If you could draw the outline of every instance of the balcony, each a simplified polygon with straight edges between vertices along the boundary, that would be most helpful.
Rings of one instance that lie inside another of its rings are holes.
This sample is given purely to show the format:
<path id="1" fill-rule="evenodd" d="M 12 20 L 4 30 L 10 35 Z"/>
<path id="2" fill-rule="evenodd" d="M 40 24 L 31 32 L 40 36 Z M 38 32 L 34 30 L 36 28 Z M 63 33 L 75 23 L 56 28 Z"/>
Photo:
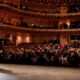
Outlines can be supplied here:
<path id="1" fill-rule="evenodd" d="M 58 13 L 52 14 L 41 12 L 37 12 L 29 10 L 31 11 L 26 10 L 28 11 L 26 11 L 22 9 L 17 8 L 4 4 L 0 4 L 0 8 L 3 10 L 7 10 L 6 9 L 9 11 L 14 12 L 21 15 L 28 16 L 39 17 L 48 18 L 52 18 L 56 19 L 56 18 L 60 19 L 65 18 L 72 18 L 74 17 L 77 18 L 75 17 L 80 18 L 80 12 L 75 12 L 66 14 L 62 14 Z"/>

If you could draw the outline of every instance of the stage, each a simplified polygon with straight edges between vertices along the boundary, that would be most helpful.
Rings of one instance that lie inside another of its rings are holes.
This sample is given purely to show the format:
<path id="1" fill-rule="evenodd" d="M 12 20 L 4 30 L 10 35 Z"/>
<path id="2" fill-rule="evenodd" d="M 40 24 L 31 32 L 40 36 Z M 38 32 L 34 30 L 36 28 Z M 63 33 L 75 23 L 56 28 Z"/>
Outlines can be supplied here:
<path id="1" fill-rule="evenodd" d="M 25 65 L 20 65 L 6 64 L 0 64 L 0 80 L 80 80 L 80 68 L 73 68 L 69 67 L 71 68 L 67 67 L 61 67 L 47 66 L 39 66 Z"/>

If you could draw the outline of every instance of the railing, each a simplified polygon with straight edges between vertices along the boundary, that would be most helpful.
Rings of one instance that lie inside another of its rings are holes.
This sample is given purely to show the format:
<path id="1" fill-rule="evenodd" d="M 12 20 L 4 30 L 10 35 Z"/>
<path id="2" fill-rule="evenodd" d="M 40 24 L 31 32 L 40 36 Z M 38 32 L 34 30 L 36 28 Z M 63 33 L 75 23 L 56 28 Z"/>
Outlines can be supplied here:
<path id="1" fill-rule="evenodd" d="M 79 33 L 80 33 L 80 28 L 78 29 L 42 29 L 36 28 L 34 29 L 30 27 L 23 28 L 19 27 L 15 26 L 17 27 L 10 25 L 0 24 L 0 30 L 6 30 L 13 31 L 26 32 L 52 32 L 56 33 L 60 32 L 59 33 L 67 32 L 76 33 L 74 32 Z"/>

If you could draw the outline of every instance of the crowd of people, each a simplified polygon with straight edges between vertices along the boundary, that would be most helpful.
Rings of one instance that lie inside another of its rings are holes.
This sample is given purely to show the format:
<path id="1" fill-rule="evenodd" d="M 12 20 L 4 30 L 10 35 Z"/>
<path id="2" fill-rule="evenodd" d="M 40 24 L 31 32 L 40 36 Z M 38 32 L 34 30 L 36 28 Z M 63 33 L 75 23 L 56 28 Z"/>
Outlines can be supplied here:
<path id="1" fill-rule="evenodd" d="M 62 46 L 58 44 L 46 43 L 47 44 L 42 44 L 30 45 L 27 47 L 20 47 L 14 48 L 10 47 L 4 48 L 1 50 L 0 51 L 0 62 L 3 63 L 23 64 L 39 65 L 58 66 L 71 66 L 75 67 L 76 66 L 80 66 L 80 50 L 79 48 L 75 48 L 71 46 L 67 45 L 63 47 Z"/>

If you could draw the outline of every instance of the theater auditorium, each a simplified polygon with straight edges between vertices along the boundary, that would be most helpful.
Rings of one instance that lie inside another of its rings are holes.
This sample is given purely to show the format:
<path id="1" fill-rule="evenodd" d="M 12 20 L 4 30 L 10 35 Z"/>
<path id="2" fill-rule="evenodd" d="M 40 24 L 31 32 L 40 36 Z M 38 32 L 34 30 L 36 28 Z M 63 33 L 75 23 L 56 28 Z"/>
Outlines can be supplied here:
<path id="1" fill-rule="evenodd" d="M 80 80 L 80 1 L 78 0 L 0 0 L 0 80 Z"/>

